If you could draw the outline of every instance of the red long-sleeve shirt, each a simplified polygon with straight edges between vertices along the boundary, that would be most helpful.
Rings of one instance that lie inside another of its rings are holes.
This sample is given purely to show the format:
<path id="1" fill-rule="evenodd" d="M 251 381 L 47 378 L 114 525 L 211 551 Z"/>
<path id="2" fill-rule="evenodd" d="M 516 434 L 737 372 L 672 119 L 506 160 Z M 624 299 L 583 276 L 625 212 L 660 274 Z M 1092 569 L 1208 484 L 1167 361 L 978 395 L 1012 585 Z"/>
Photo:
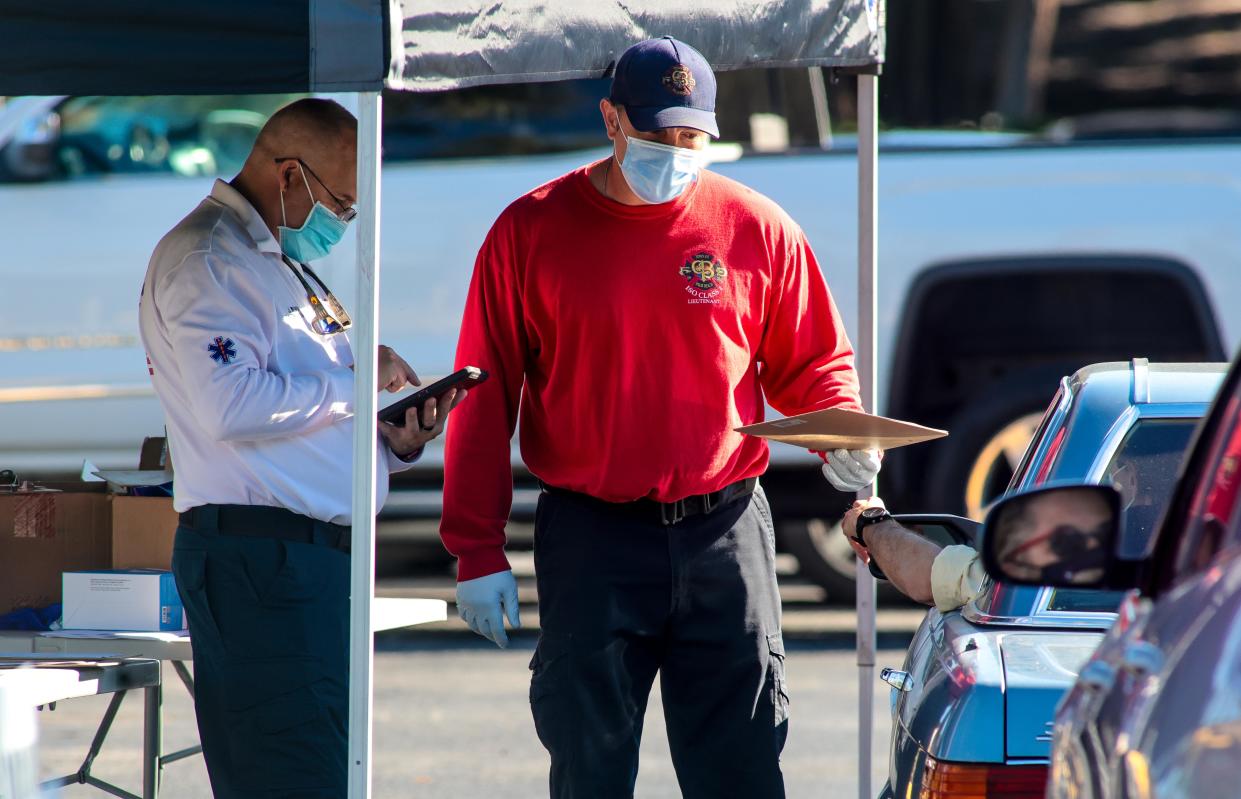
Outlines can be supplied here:
<path id="1" fill-rule="evenodd" d="M 659 205 L 629 206 L 605 198 L 590 183 L 585 166 L 536 189 L 514 202 L 497 219 L 478 254 L 455 362 L 487 369 L 492 374 L 454 413 L 447 435 L 442 539 L 459 561 L 459 581 L 506 570 L 504 529 L 513 501 L 509 444 L 520 412 L 520 451 L 531 472 L 546 483 L 617 503 L 646 497 L 665 502 L 712 491 L 763 472 L 769 460 L 766 442 L 733 431 L 735 427 L 763 420 L 764 398 L 786 416 L 826 407 L 860 408 L 853 352 L 815 258 L 800 228 L 773 201 L 729 179 L 707 172 L 678 199 Z"/>

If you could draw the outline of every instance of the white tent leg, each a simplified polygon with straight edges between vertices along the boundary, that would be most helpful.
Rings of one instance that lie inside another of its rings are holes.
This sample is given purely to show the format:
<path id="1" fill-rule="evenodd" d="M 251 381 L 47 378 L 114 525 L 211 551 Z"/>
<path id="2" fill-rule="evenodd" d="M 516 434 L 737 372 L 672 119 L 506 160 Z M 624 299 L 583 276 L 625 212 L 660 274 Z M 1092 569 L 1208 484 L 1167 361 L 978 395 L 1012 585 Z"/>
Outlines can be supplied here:
<path id="1" fill-rule="evenodd" d="M 864 407 L 873 413 L 876 409 L 877 339 L 877 257 L 878 77 L 874 75 L 859 75 L 858 80 L 858 317 L 857 365 Z M 856 566 L 857 661 L 858 669 L 858 799 L 872 799 L 871 760 L 874 703 L 873 694 L 876 641 L 875 582 L 866 565 L 858 559 Z M 858 498 L 866 498 L 874 494 L 873 485 L 858 492 Z"/>
<path id="2" fill-rule="evenodd" d="M 377 438 L 375 426 L 377 395 L 377 335 L 379 324 L 380 161 L 381 97 L 378 92 L 359 93 L 357 160 L 358 193 L 356 306 L 351 336 L 355 359 L 355 421 L 353 459 L 349 714 L 349 799 L 368 799 L 371 795 L 373 642 L 371 607 L 374 590 L 374 541 Z"/>

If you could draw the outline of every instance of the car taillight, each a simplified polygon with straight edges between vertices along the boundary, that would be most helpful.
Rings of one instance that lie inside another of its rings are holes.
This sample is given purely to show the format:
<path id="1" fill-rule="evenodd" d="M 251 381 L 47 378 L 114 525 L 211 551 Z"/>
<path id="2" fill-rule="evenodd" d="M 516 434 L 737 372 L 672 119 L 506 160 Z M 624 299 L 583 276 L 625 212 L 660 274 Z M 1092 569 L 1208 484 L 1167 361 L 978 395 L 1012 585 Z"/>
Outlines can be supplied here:
<path id="1" fill-rule="evenodd" d="M 1044 764 L 1024 765 L 972 764 L 945 762 L 927 757 L 919 799 L 1043 799 L 1048 777 L 1048 767 Z"/>

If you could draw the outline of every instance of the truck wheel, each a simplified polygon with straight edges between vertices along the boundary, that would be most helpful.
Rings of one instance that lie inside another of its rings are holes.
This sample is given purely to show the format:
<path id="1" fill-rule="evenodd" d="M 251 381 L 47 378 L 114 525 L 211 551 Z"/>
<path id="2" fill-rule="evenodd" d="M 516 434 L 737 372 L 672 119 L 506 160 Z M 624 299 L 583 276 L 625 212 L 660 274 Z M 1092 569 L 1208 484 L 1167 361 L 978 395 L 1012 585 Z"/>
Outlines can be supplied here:
<path id="1" fill-rule="evenodd" d="M 786 520 L 777 528 L 782 550 L 797 558 L 800 576 L 823 588 L 831 604 L 853 604 L 855 600 L 855 555 L 841 533 L 839 520 L 815 519 Z M 885 582 L 879 581 L 876 598 L 888 602 L 902 598 L 901 594 Z"/>
<path id="2" fill-rule="evenodd" d="M 996 387 L 993 395 L 966 406 L 953 417 L 948 426 L 950 437 L 944 442 L 946 446 L 929 466 L 927 496 L 931 497 L 937 511 L 960 513 L 975 519 L 981 519 L 989 505 L 1005 491 L 1056 389 L 1056 382 L 1043 376 L 1030 376 L 1026 379 L 1007 381 Z"/>

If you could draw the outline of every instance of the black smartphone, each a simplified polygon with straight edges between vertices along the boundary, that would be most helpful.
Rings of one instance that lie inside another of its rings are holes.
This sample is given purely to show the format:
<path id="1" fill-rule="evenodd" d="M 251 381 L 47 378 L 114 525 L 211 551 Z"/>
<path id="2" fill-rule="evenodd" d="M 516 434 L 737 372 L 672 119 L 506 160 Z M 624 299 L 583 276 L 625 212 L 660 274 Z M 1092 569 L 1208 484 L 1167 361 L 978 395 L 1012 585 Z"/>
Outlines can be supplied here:
<path id="1" fill-rule="evenodd" d="M 422 407 L 429 398 L 442 396 L 452 389 L 471 388 L 480 384 L 488 378 L 488 373 L 482 369 L 470 366 L 462 369 L 417 391 L 393 404 L 382 409 L 377 414 L 379 421 L 404 427 L 407 410 L 411 407 L 417 407 L 420 414 Z"/>

